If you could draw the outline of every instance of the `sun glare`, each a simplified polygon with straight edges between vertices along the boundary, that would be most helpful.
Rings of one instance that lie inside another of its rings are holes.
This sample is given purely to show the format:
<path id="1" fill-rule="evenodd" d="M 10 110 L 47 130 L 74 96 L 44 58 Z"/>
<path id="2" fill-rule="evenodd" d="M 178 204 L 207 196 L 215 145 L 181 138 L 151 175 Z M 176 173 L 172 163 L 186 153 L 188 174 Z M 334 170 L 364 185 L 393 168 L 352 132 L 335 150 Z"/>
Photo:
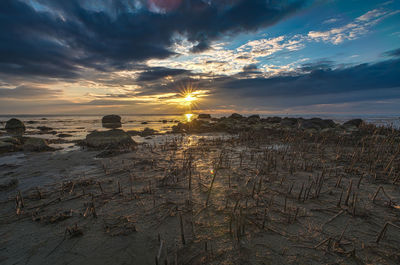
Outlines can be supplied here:
<path id="1" fill-rule="evenodd" d="M 186 102 L 191 104 L 191 102 L 196 100 L 197 98 L 193 96 L 193 95 L 189 93 L 189 94 L 186 95 L 184 99 L 185 99 Z"/>
<path id="2" fill-rule="evenodd" d="M 193 119 L 193 114 L 188 114 L 190 113 L 186 114 L 185 115 L 186 121 L 189 122 Z"/>

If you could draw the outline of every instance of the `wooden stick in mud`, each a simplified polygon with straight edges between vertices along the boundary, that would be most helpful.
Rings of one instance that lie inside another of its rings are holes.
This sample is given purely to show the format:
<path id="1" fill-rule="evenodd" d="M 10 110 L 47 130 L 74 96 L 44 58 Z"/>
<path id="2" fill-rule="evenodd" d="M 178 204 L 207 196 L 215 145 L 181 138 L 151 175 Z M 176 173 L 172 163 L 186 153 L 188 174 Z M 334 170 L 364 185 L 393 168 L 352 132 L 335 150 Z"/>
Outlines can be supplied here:
<path id="1" fill-rule="evenodd" d="M 158 265 L 159 263 L 160 257 L 161 255 L 164 242 L 164 240 L 161 240 L 160 242 L 160 246 L 158 252 L 158 253 L 155 260 L 156 260 L 156 264 Z"/>
<path id="2" fill-rule="evenodd" d="M 303 181 L 302 186 L 300 192 L 298 196 L 298 200 L 300 200 L 304 187 L 304 183 Z"/>
<path id="3" fill-rule="evenodd" d="M 265 208 L 264 213 L 262 227 L 263 230 L 265 227 L 266 218 L 267 212 L 267 208 Z"/>
<path id="4" fill-rule="evenodd" d="M 400 229 L 400 226 L 394 224 L 390 222 L 386 222 L 385 224 L 378 235 L 377 240 L 376 238 L 376 243 L 380 243 L 379 242 L 383 237 L 384 236 L 388 226 L 390 225 L 396 228 Z"/>
<path id="5" fill-rule="evenodd" d="M 348 205 L 348 203 L 352 187 L 352 180 L 351 178 L 350 182 L 346 195 L 345 203 L 344 203 L 347 207 Z"/>
<path id="6" fill-rule="evenodd" d="M 98 185 L 100 189 L 102 194 L 104 193 L 103 189 L 100 182 L 98 182 Z"/>
<path id="7" fill-rule="evenodd" d="M 357 192 L 353 198 L 352 208 L 352 212 L 353 218 L 355 216 L 356 208 L 357 196 Z"/>
<path id="8" fill-rule="evenodd" d="M 348 226 L 349 224 L 349 220 L 348 220 L 345 227 L 344 228 L 337 242 L 338 243 L 340 243 Z"/>
<path id="9" fill-rule="evenodd" d="M 380 190 L 382 190 L 382 191 L 387 198 L 389 199 L 391 205 L 392 200 L 390 196 L 386 193 L 383 187 L 384 186 L 379 186 L 376 191 L 372 199 L 373 202 L 375 202 L 375 200 Z"/>
<path id="10" fill-rule="evenodd" d="M 284 212 L 286 212 L 287 202 L 287 196 L 285 196 L 284 205 Z"/>
<path id="11" fill-rule="evenodd" d="M 215 170 L 212 181 L 210 185 L 210 186 L 207 197 L 205 205 L 207 208 L 209 200 L 210 196 L 213 186 L 217 173 L 217 170 Z"/>
<path id="12" fill-rule="evenodd" d="M 182 216 L 180 212 L 179 214 L 180 226 L 181 238 L 182 244 L 185 245 L 185 241 L 184 230 Z"/>

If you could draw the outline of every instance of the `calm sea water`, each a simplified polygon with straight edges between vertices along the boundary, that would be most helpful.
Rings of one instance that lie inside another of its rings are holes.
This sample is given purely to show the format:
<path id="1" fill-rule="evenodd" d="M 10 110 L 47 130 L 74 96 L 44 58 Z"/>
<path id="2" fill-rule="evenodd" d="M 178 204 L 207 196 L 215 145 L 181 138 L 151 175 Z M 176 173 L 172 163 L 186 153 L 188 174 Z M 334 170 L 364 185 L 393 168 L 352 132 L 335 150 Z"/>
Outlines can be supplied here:
<path id="1" fill-rule="evenodd" d="M 41 137 L 48 139 L 56 139 L 58 133 L 65 133 L 73 135 L 65 139 L 70 140 L 83 139 L 90 132 L 94 130 L 103 130 L 101 122 L 102 116 L 88 115 L 15 115 L 0 116 L 0 128 L 4 128 L 6 121 L 12 117 L 18 118 L 24 122 L 27 128 L 26 135 Z M 182 121 L 186 121 L 187 117 L 184 115 L 121 115 L 122 119 L 122 129 L 127 130 L 142 130 L 147 127 L 163 132 L 171 131 L 172 126 Z M 332 119 L 336 122 L 341 123 L 354 118 L 363 118 L 366 122 L 378 125 L 389 126 L 400 128 L 400 117 L 393 115 L 364 115 L 360 116 L 344 115 L 287 115 L 283 114 L 275 116 L 287 117 L 305 117 L 303 118 L 319 117 L 327 119 Z M 57 134 L 38 134 L 37 126 L 47 126 L 52 128 Z M 259 115 L 262 117 L 267 117 L 271 115 Z M 224 115 L 212 115 L 216 117 L 220 117 Z"/>

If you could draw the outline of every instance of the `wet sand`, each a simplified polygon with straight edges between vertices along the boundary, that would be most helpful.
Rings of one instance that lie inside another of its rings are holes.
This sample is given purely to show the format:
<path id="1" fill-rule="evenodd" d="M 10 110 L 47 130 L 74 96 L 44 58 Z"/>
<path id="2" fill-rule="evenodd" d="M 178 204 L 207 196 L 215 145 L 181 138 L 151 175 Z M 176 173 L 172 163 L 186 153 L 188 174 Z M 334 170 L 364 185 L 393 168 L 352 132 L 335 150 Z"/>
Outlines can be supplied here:
<path id="1" fill-rule="evenodd" d="M 108 158 L 95 158 L 99 152 L 83 149 L 27 154 L 16 159 L 0 169 L 2 180 L 19 179 L 16 187 L 1 191 L 0 224 L 0 263 L 5 264 L 400 264 L 400 258 L 400 140 L 398 132 L 374 129 L 370 126 L 359 132 L 340 135 L 329 133 L 314 133 L 286 130 L 272 130 L 261 133 L 243 133 L 239 135 L 211 134 L 204 136 L 179 135 L 159 136 L 157 141 L 149 141 L 139 144 L 136 150 Z"/>

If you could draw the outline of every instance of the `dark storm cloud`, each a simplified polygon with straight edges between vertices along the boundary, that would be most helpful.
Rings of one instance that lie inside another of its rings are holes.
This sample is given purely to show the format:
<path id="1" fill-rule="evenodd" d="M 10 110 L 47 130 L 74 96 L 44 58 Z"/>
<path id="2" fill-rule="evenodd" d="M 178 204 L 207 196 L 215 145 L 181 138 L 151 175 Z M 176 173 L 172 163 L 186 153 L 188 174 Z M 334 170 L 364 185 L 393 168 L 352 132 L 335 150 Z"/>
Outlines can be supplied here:
<path id="1" fill-rule="evenodd" d="M 382 54 L 385 56 L 388 57 L 400 57 L 400 48 L 396 49 L 393 50 L 389 51 L 388 51 Z"/>
<path id="2" fill-rule="evenodd" d="M 373 64 L 362 64 L 350 67 L 332 69 L 327 67 L 327 63 L 311 65 L 307 65 L 304 69 L 311 72 L 306 73 L 302 72 L 296 72 L 283 76 L 267 78 L 260 77 L 249 79 L 241 79 L 233 77 L 224 78 L 216 81 L 216 85 L 222 89 L 220 93 L 232 93 L 234 89 L 239 97 L 268 97 L 293 98 L 311 96 L 317 99 L 315 103 L 327 101 L 323 98 L 330 94 L 356 93 L 356 96 L 348 98 L 349 101 L 356 101 L 366 95 L 371 99 L 377 98 L 382 91 L 389 89 L 400 97 L 400 79 L 398 78 L 400 74 L 400 59 L 395 60 L 389 60 Z M 363 94 L 367 91 L 374 93 Z"/>
<path id="3" fill-rule="evenodd" d="M 178 33 L 197 45 L 192 52 L 201 51 L 208 48 L 209 42 L 229 34 L 254 30 L 271 25 L 300 9 L 304 1 L 295 1 L 287 5 L 279 1 L 251 0 L 219 1 L 185 0 L 174 9 L 166 13 L 151 12 L 144 1 L 85 1 L 71 0 L 65 1 L 43 0 L 0 0 L 0 73 L 11 75 L 44 76 L 66 78 L 78 78 L 81 71 L 80 67 L 91 68 L 104 72 L 132 67 L 131 62 L 138 62 L 152 58 L 165 58 L 174 54 L 170 49 Z"/>
<path id="4" fill-rule="evenodd" d="M 141 73 L 137 79 L 137 81 L 154 81 L 170 76 L 172 77 L 184 74 L 188 74 L 191 72 L 190 71 L 182 69 L 176 69 L 160 67 L 153 67 Z"/>
<path id="5" fill-rule="evenodd" d="M 4 88 L 0 88 L 0 97 L 3 98 L 13 98 L 17 99 L 30 98 L 54 97 L 53 96 L 61 95 L 63 91 L 61 90 L 36 87 L 26 86 L 20 86 L 12 89 Z"/>

